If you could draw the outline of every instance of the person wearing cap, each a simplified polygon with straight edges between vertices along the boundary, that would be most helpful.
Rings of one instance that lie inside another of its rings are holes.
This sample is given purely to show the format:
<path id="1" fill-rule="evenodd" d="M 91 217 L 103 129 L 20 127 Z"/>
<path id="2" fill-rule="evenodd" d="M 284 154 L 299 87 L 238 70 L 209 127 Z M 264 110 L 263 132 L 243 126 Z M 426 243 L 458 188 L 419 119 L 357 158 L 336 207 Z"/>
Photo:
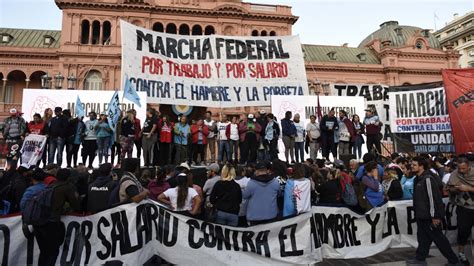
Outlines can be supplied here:
<path id="1" fill-rule="evenodd" d="M 285 149 L 285 158 L 287 163 L 290 163 L 289 159 L 291 159 L 291 164 L 295 163 L 294 153 L 295 147 L 295 138 L 297 134 L 297 131 L 294 123 L 291 119 L 292 115 L 292 111 L 287 111 L 285 114 L 285 118 L 281 120 L 282 133 L 282 137 Z"/>
<path id="2" fill-rule="evenodd" d="M 177 182 L 177 186 L 173 188 L 170 188 L 158 196 L 158 200 L 170 206 L 172 210 L 185 215 L 195 216 L 199 213 L 201 204 L 201 199 L 196 190 L 188 186 L 188 175 L 185 173 L 180 173 L 176 178 Z"/>
<path id="3" fill-rule="evenodd" d="M 56 163 L 60 166 L 62 165 L 63 153 L 64 148 L 66 141 L 67 132 L 68 126 L 68 119 L 62 113 L 62 108 L 57 106 L 54 110 L 55 116 L 48 121 L 45 132 L 47 136 L 48 134 L 49 140 L 48 165 L 54 163 L 54 158 L 56 154 Z"/>
<path id="4" fill-rule="evenodd" d="M 335 110 L 333 107 L 328 114 L 324 115 L 322 119 L 320 124 L 322 144 L 322 154 L 325 159 L 329 162 L 329 154 L 332 153 L 335 160 L 337 156 L 337 147 L 335 143 L 335 132 L 339 131 L 339 126 L 337 118 L 335 116 Z"/>
<path id="5" fill-rule="evenodd" d="M 20 147 L 23 137 L 24 139 L 27 128 L 26 121 L 21 117 L 21 113 L 14 108 L 12 108 L 9 113 L 11 113 L 9 117 L 5 118 L 4 123 L 3 136 L 7 143 L 9 151 L 13 145 L 17 143 Z"/>
<path id="6" fill-rule="evenodd" d="M 277 198 L 280 192 L 280 185 L 277 179 L 273 178 L 269 173 L 269 169 L 270 167 L 268 162 L 259 162 L 256 166 L 255 176 L 248 182 L 247 186 L 242 195 L 244 199 L 248 200 L 247 213 L 246 218 L 250 226 L 272 222 L 277 218 L 278 210 Z"/>
<path id="7" fill-rule="evenodd" d="M 180 123 L 176 123 L 174 127 L 174 142 L 176 151 L 175 154 L 175 163 L 178 164 L 187 161 L 188 157 L 188 149 L 190 133 L 191 133 L 189 124 L 187 124 L 187 117 L 184 115 L 180 117 Z"/>
<path id="8" fill-rule="evenodd" d="M 218 163 L 223 163 L 224 161 L 224 152 L 226 156 L 226 161 L 231 161 L 232 157 L 230 149 L 230 143 L 227 134 L 226 135 L 227 128 L 231 123 L 228 119 L 226 114 L 222 114 L 221 117 L 222 117 L 221 121 L 217 123 L 218 133 Z"/>
<path id="9" fill-rule="evenodd" d="M 364 119 L 364 123 L 366 131 L 367 143 L 367 151 L 372 152 L 374 148 L 376 149 L 375 153 L 381 153 L 381 138 L 382 140 L 381 131 L 382 123 L 377 115 L 375 115 L 374 109 L 370 108 L 366 108 L 368 109 L 365 109 L 366 115 Z"/>
<path id="10" fill-rule="evenodd" d="M 213 217 L 213 207 L 211 203 L 210 202 L 210 196 L 215 185 L 221 178 L 219 174 L 220 172 L 220 168 L 219 164 L 215 163 L 211 163 L 207 168 L 207 174 L 208 178 L 205 183 L 203 187 L 203 191 L 205 199 L 205 213 L 206 219 L 211 220 L 215 217 Z"/>

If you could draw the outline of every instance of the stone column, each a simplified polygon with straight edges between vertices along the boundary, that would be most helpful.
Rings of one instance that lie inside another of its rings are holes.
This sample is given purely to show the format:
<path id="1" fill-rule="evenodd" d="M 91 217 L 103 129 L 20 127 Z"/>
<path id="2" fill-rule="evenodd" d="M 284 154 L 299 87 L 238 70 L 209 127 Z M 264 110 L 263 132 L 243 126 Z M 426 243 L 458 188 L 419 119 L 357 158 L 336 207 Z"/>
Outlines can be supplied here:
<path id="1" fill-rule="evenodd" d="M 29 88 L 30 79 L 28 78 L 26 78 L 25 81 L 26 83 L 25 88 Z"/>
<path id="2" fill-rule="evenodd" d="M 6 93 L 6 89 L 7 81 L 8 81 L 6 77 L 4 77 L 2 81 L 3 81 L 2 88 L 2 102 L 5 102 Z"/>
<path id="3" fill-rule="evenodd" d="M 103 22 L 101 22 L 100 25 L 99 40 L 99 45 L 102 45 L 103 43 L 103 39 L 102 41 L 103 37 Z"/>
<path id="4" fill-rule="evenodd" d="M 89 40 L 88 44 L 94 44 L 92 43 L 93 37 L 93 22 L 91 22 L 89 26 L 90 30 L 89 28 Z"/>

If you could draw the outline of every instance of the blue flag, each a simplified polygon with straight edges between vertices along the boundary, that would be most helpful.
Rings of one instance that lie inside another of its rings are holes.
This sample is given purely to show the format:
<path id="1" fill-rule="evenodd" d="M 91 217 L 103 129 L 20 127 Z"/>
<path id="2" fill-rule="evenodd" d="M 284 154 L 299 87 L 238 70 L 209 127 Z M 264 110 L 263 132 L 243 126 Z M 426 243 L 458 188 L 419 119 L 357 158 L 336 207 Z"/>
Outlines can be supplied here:
<path id="1" fill-rule="evenodd" d="M 111 129 L 115 131 L 117 126 L 121 111 L 120 108 L 119 96 L 117 91 L 115 91 L 114 95 L 110 101 L 107 112 L 107 116 L 109 125 Z"/>
<path id="2" fill-rule="evenodd" d="M 75 107 L 75 111 L 76 117 L 84 117 L 85 115 L 85 111 L 79 96 L 77 96 Z"/>
<path id="3" fill-rule="evenodd" d="M 134 103 L 140 107 L 141 107 L 140 98 L 135 89 L 133 88 L 127 75 L 126 74 L 125 79 L 124 93 L 123 96 L 124 98 L 129 100 Z"/>

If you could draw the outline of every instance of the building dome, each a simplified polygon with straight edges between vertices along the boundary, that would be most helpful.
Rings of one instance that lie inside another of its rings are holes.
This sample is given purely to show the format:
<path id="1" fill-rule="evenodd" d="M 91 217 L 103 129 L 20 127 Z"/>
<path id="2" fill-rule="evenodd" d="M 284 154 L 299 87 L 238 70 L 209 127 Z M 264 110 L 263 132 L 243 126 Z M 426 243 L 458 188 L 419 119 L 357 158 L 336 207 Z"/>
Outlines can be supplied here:
<path id="1" fill-rule="evenodd" d="M 359 48 L 363 48 L 372 41 L 377 39 L 382 42 L 387 40 L 391 41 L 391 46 L 396 47 L 400 47 L 407 46 L 407 41 L 419 33 L 427 40 L 429 46 L 433 48 L 441 48 L 440 44 L 437 38 L 428 30 L 419 28 L 419 27 L 399 25 L 398 21 L 388 21 L 381 24 L 379 29 L 371 34 L 367 37 L 359 44 Z"/>

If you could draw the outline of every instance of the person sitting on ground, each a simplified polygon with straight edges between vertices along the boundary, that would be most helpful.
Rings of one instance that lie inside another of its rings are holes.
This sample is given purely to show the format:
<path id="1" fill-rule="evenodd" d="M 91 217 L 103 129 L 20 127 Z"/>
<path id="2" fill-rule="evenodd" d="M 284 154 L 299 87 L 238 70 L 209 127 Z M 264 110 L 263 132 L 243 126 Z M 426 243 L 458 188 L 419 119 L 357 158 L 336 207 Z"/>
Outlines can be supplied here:
<path id="1" fill-rule="evenodd" d="M 342 202 L 341 196 L 342 192 L 339 179 L 337 178 L 339 170 L 333 169 L 328 170 L 322 168 L 320 172 L 323 178 L 323 179 L 316 183 L 316 190 L 319 195 L 318 203 L 322 204 L 326 204 L 337 205 L 341 204 Z"/>
<path id="2" fill-rule="evenodd" d="M 37 167 L 32 175 L 32 186 L 28 187 L 24 193 L 21 199 L 20 204 L 20 210 L 23 211 L 25 207 L 26 202 L 36 195 L 37 193 L 46 188 L 46 186 L 43 182 L 43 181 L 46 176 L 46 175 L 42 169 L 38 168 Z"/>
<path id="3" fill-rule="evenodd" d="M 278 214 L 277 197 L 280 190 L 280 185 L 278 181 L 269 174 L 269 163 L 265 162 L 261 162 L 256 165 L 255 176 L 250 180 L 243 194 L 243 198 L 248 200 L 247 213 L 246 219 L 251 226 L 270 222 L 274 221 Z"/>
<path id="4" fill-rule="evenodd" d="M 157 201 L 159 195 L 161 194 L 170 188 L 170 186 L 167 180 L 166 179 L 166 173 L 165 169 L 161 168 L 159 168 L 155 177 L 150 180 L 147 187 L 150 192 L 149 197 L 153 200 Z"/>
<path id="5" fill-rule="evenodd" d="M 302 164 L 297 163 L 293 168 L 293 172 L 290 179 L 286 183 L 284 194 L 284 201 L 283 216 L 286 217 L 296 215 L 307 212 L 311 211 L 311 182 L 307 177 L 306 179 L 304 167 Z"/>
<path id="6" fill-rule="evenodd" d="M 117 176 L 112 173 L 112 163 L 106 163 L 101 165 L 100 165 L 97 171 L 97 177 L 94 181 L 89 184 L 87 192 L 87 211 L 89 212 L 96 213 L 104 210 L 108 208 L 108 201 L 110 194 L 114 189 L 118 185 Z"/>
<path id="7" fill-rule="evenodd" d="M 398 200 L 402 199 L 403 197 L 403 190 L 400 181 L 399 182 L 398 177 L 397 170 L 394 168 L 387 168 L 386 170 L 385 168 L 382 184 L 384 192 L 384 197 L 385 201 Z"/>
<path id="8" fill-rule="evenodd" d="M 384 195 L 383 188 L 379 180 L 378 173 L 379 175 L 378 165 L 376 161 L 370 161 L 364 165 L 365 173 L 360 182 L 359 187 L 359 191 L 358 196 L 359 206 L 366 211 L 367 211 L 380 205 L 384 202 Z"/>
<path id="9" fill-rule="evenodd" d="M 122 159 L 121 169 L 123 170 L 123 174 L 120 180 L 119 195 L 119 202 L 124 203 L 131 202 L 138 203 L 147 198 L 149 194 L 149 190 L 143 187 L 142 185 L 136 177 L 136 174 L 139 168 L 139 159 L 131 158 Z"/>
<path id="10" fill-rule="evenodd" d="M 177 187 L 168 189 L 164 192 L 158 196 L 158 200 L 170 206 L 172 210 L 182 214 L 187 215 L 193 216 L 199 213 L 201 203 L 201 199 L 196 191 L 188 186 L 188 176 L 184 173 L 180 173 L 176 178 L 177 183 Z"/>
<path id="11" fill-rule="evenodd" d="M 216 218 L 216 223 L 232 226 L 236 227 L 238 224 L 240 205 L 242 201 L 242 192 L 240 186 L 234 180 L 236 177 L 236 172 L 234 167 L 228 162 L 222 169 L 221 174 L 221 180 L 215 183 L 210 198 L 210 203 L 215 207 L 217 211 Z"/>

